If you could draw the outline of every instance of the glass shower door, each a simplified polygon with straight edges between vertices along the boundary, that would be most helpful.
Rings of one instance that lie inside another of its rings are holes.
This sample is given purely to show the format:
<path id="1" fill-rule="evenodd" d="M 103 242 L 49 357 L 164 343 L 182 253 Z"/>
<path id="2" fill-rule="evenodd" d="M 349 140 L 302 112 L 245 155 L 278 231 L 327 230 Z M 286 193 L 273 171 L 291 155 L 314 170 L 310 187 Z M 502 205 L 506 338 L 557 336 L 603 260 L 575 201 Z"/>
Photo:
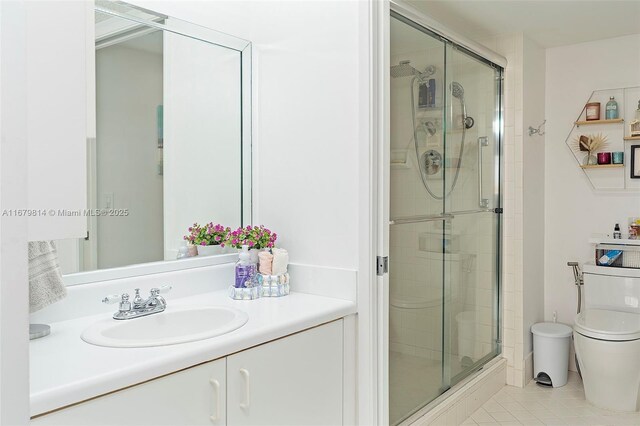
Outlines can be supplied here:
<path id="1" fill-rule="evenodd" d="M 391 21 L 390 142 L 389 316 L 389 422 L 396 425 L 411 416 L 499 353 L 498 314 L 500 211 L 499 186 L 500 172 L 500 119 L 501 69 L 455 45 L 440 36 L 392 11 Z"/>
<path id="2" fill-rule="evenodd" d="M 445 123 L 444 178 L 445 184 L 444 213 L 450 217 L 443 231 L 444 263 L 444 359 L 445 383 L 452 386 L 499 353 L 499 312 L 498 305 L 500 214 L 499 174 L 500 168 L 500 117 L 501 69 L 449 43 L 446 48 L 447 76 L 447 106 Z"/>
<path id="3" fill-rule="evenodd" d="M 427 191 L 442 194 L 444 180 L 436 158 L 444 154 L 445 42 L 397 18 L 391 18 L 391 66 L 390 116 L 391 120 L 390 217 L 394 223 L 390 225 L 389 252 L 389 416 L 390 424 L 397 424 L 443 393 L 443 293 L 442 238 L 444 202 L 429 195 Z"/>

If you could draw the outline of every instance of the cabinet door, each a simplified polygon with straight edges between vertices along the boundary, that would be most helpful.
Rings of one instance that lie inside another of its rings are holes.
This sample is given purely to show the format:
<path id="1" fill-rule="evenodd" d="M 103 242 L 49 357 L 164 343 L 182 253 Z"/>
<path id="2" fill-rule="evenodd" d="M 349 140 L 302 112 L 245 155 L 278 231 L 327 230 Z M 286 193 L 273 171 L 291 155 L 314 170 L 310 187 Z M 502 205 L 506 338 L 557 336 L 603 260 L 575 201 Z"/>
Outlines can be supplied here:
<path id="1" fill-rule="evenodd" d="M 87 111 L 88 87 L 91 83 L 95 39 L 93 35 L 93 1 L 55 1 L 50 0 L 26 2 L 27 66 L 27 86 L 28 196 L 27 208 L 37 210 L 38 214 L 28 216 L 28 240 L 47 240 L 86 237 L 87 219 L 82 210 L 87 208 L 86 197 L 86 171 L 87 167 L 86 150 L 87 138 L 93 137 Z"/>
<path id="2" fill-rule="evenodd" d="M 226 424 L 225 395 L 226 363 L 225 359 L 220 359 L 97 398 L 32 420 L 31 425 L 81 425 L 88 426 L 99 425 L 148 426 L 167 425 L 193 425 L 222 426 Z"/>
<path id="3" fill-rule="evenodd" d="M 342 424 L 343 382 L 343 321 L 339 320 L 331 323 L 250 349 L 228 357 L 227 366 L 227 418 L 229 426 L 252 425 L 292 425 L 299 426 L 312 425 L 333 426 Z"/>

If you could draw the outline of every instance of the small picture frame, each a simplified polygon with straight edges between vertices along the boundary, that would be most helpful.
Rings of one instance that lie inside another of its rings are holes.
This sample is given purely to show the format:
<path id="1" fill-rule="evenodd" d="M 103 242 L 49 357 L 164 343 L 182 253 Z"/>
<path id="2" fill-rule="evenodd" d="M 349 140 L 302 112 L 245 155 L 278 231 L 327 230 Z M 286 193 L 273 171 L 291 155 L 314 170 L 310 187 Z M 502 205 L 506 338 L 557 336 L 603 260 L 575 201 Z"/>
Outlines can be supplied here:
<path id="1" fill-rule="evenodd" d="M 631 149 L 630 154 L 631 159 L 630 164 L 631 168 L 630 177 L 632 179 L 640 179 L 640 145 L 633 145 L 629 148 Z"/>

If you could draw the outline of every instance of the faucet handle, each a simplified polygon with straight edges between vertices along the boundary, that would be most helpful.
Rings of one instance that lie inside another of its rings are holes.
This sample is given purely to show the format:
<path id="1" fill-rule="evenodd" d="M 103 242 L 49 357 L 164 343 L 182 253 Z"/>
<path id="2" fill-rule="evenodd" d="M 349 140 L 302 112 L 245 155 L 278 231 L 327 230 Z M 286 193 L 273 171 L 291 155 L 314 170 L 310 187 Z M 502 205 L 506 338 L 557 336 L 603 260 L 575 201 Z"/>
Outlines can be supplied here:
<path id="1" fill-rule="evenodd" d="M 134 303 L 139 304 L 137 303 L 141 303 L 143 300 L 140 295 L 140 290 L 141 289 L 137 288 L 135 289 L 134 302 Z"/>
<path id="2" fill-rule="evenodd" d="M 102 303 L 108 304 L 112 304 L 121 302 L 125 297 L 125 295 L 128 300 L 128 294 L 124 293 L 126 294 L 119 295 L 121 294 L 115 294 L 109 295 L 102 299 Z"/>
<path id="3" fill-rule="evenodd" d="M 165 285 L 158 288 L 153 288 L 150 290 L 151 294 L 151 296 L 157 296 L 160 294 L 165 294 L 169 292 L 172 288 L 172 286 L 170 285 Z"/>

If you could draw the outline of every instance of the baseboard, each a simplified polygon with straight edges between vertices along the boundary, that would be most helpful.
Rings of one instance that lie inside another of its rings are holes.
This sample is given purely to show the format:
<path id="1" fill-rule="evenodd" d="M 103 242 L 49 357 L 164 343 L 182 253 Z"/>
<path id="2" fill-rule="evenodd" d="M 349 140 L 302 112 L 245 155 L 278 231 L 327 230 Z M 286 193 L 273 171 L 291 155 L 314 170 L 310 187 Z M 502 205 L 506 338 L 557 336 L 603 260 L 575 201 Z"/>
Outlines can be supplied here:
<path id="1" fill-rule="evenodd" d="M 460 425 L 503 387 L 506 383 L 506 359 L 498 357 L 484 366 L 482 370 L 454 386 L 454 387 L 405 421 L 403 425 L 421 426 L 432 425 L 436 426 L 440 425 L 445 426 Z"/>
<path id="2" fill-rule="evenodd" d="M 526 386 L 533 378 L 533 352 L 530 352 L 525 358 L 524 362 L 523 381 L 524 386 Z"/>

